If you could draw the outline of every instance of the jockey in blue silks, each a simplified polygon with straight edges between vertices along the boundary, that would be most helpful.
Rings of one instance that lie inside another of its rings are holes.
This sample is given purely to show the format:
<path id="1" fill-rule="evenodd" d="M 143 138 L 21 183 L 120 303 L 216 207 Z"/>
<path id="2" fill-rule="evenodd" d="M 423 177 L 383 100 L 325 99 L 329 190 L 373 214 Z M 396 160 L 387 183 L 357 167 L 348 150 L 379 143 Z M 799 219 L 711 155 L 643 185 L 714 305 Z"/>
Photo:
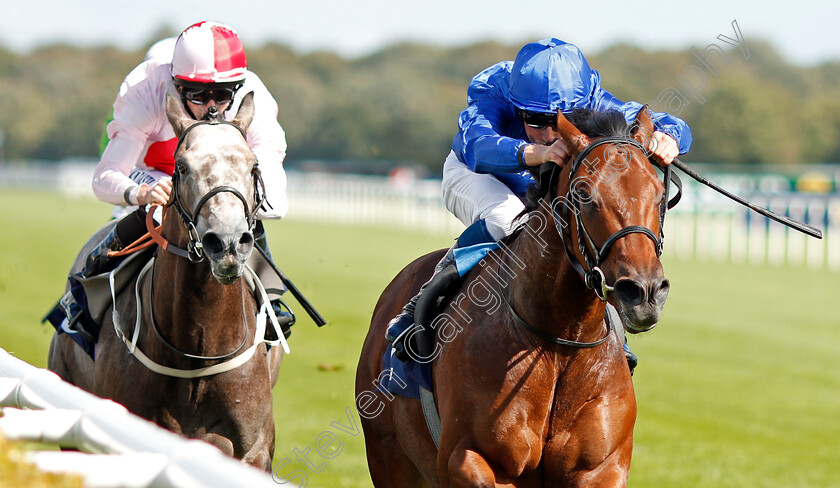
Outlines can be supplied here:
<path id="1" fill-rule="evenodd" d="M 588 109 L 597 111 L 618 110 L 630 124 L 643 105 L 636 102 L 623 102 L 602 88 L 599 73 L 591 68 L 578 47 L 555 38 L 548 38 L 524 46 L 513 61 L 503 61 L 487 68 L 473 78 L 468 88 L 468 105 L 459 116 L 459 128 L 443 168 L 442 192 L 446 207 L 468 227 L 436 267 L 434 275 L 389 324 L 386 337 L 398 351 L 402 351 L 401 339 L 411 327 L 417 299 L 432 281 L 455 274 L 441 272 L 453 266 L 462 277 L 488 252 L 498 246 L 497 241 L 512 233 L 520 222 L 517 217 L 523 212 L 526 189 L 535 182 L 527 168 L 551 161 L 562 166 L 568 158 L 568 150 L 555 125 L 558 110 L 568 113 L 576 109 Z M 677 156 L 688 151 L 692 140 L 690 128 L 683 120 L 665 113 L 652 113 L 655 129 L 650 146 L 654 157 L 667 165 Z M 636 358 L 624 344 L 632 370 Z"/>

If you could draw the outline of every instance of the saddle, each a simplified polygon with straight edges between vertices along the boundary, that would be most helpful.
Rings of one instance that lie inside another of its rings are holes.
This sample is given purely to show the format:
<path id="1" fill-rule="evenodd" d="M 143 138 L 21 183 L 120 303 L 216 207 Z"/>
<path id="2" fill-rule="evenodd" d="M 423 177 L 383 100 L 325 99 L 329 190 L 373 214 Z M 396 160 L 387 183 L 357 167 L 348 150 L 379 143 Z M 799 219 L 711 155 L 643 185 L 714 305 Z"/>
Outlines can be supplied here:
<path id="1" fill-rule="evenodd" d="M 113 284 L 115 294 L 120 294 L 154 254 L 154 249 L 150 248 L 126 257 L 112 260 L 102 273 L 92 276 L 85 276 L 84 271 L 87 257 L 112 230 L 118 221 L 114 220 L 107 223 L 95 233 L 81 249 L 68 274 L 65 293 L 43 318 L 42 323 L 49 322 L 59 334 L 66 333 L 75 342 L 93 359 L 102 321 L 105 313 L 111 303 L 110 289 Z"/>

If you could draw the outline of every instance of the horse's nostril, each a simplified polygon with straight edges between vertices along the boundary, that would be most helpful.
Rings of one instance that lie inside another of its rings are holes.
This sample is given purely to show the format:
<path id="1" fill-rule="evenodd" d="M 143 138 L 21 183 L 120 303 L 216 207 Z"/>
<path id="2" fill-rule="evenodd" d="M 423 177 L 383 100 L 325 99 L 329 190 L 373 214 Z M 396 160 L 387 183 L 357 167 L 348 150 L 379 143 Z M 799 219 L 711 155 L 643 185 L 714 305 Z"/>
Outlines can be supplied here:
<path id="1" fill-rule="evenodd" d="M 253 247 L 254 243 L 254 239 L 253 234 L 249 232 L 246 232 L 241 235 L 237 245 L 237 253 L 247 253 L 251 251 Z"/>
<path id="2" fill-rule="evenodd" d="M 635 306 L 641 303 L 645 300 L 646 296 L 645 290 L 639 283 L 634 280 L 628 279 L 619 279 L 614 286 L 614 291 L 619 299 L 627 306 Z"/>
<path id="3" fill-rule="evenodd" d="M 207 254 L 211 259 L 221 259 L 226 256 L 233 255 L 240 260 L 247 259 L 253 248 L 254 238 L 251 232 L 244 232 L 222 233 L 211 232 L 207 232 L 202 239 L 202 243 Z"/>
<path id="4" fill-rule="evenodd" d="M 670 288 L 670 283 L 668 279 L 663 279 L 656 288 L 652 295 L 657 302 L 663 301 L 667 298 Z"/>
<path id="5" fill-rule="evenodd" d="M 225 248 L 224 244 L 222 240 L 217 234 L 212 232 L 207 232 L 201 240 L 204 250 L 210 255 L 218 255 L 224 252 Z"/>

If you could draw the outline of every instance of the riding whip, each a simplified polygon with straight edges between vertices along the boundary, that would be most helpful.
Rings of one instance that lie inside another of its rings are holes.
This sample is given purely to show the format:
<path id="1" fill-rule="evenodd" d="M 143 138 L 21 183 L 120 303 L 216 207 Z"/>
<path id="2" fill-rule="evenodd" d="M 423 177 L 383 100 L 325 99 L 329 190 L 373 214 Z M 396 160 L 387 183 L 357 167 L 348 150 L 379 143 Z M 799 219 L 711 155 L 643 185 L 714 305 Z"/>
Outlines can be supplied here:
<path id="1" fill-rule="evenodd" d="M 319 328 L 327 323 L 314 307 L 291 281 L 287 276 L 274 265 L 272 261 L 267 255 L 265 251 L 258 246 L 253 246 L 265 259 L 279 278 L 312 319 Z"/>

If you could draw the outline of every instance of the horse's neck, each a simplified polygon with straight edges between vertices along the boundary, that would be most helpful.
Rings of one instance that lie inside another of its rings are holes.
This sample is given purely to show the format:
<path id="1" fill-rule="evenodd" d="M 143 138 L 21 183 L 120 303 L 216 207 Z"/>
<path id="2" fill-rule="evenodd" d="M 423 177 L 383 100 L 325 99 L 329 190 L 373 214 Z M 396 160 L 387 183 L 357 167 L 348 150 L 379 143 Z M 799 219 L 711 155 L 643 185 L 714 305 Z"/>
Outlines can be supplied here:
<path id="1" fill-rule="evenodd" d="M 568 259 L 561 239 L 548 212 L 540 208 L 534 218 L 530 218 L 525 228 L 510 246 L 512 252 L 524 263 L 525 269 L 512 279 L 509 298 L 516 312 L 528 323 L 554 335 L 571 340 L 587 341 L 596 340 L 603 335 L 603 331 L 598 325 L 603 321 L 604 305 L 585 284 Z"/>
<path id="2" fill-rule="evenodd" d="M 223 285 L 216 281 L 206 260 L 197 263 L 160 249 L 152 278 L 153 285 L 151 301 L 153 305 L 155 323 L 167 339 L 182 350 L 210 355 L 215 354 L 218 347 L 224 352 L 231 341 L 241 341 L 242 323 L 248 316 L 243 309 L 249 301 L 250 295 L 243 278 L 230 285 Z M 186 249 L 186 240 L 178 222 L 177 226 L 166 223 L 163 232 L 173 244 Z"/>

